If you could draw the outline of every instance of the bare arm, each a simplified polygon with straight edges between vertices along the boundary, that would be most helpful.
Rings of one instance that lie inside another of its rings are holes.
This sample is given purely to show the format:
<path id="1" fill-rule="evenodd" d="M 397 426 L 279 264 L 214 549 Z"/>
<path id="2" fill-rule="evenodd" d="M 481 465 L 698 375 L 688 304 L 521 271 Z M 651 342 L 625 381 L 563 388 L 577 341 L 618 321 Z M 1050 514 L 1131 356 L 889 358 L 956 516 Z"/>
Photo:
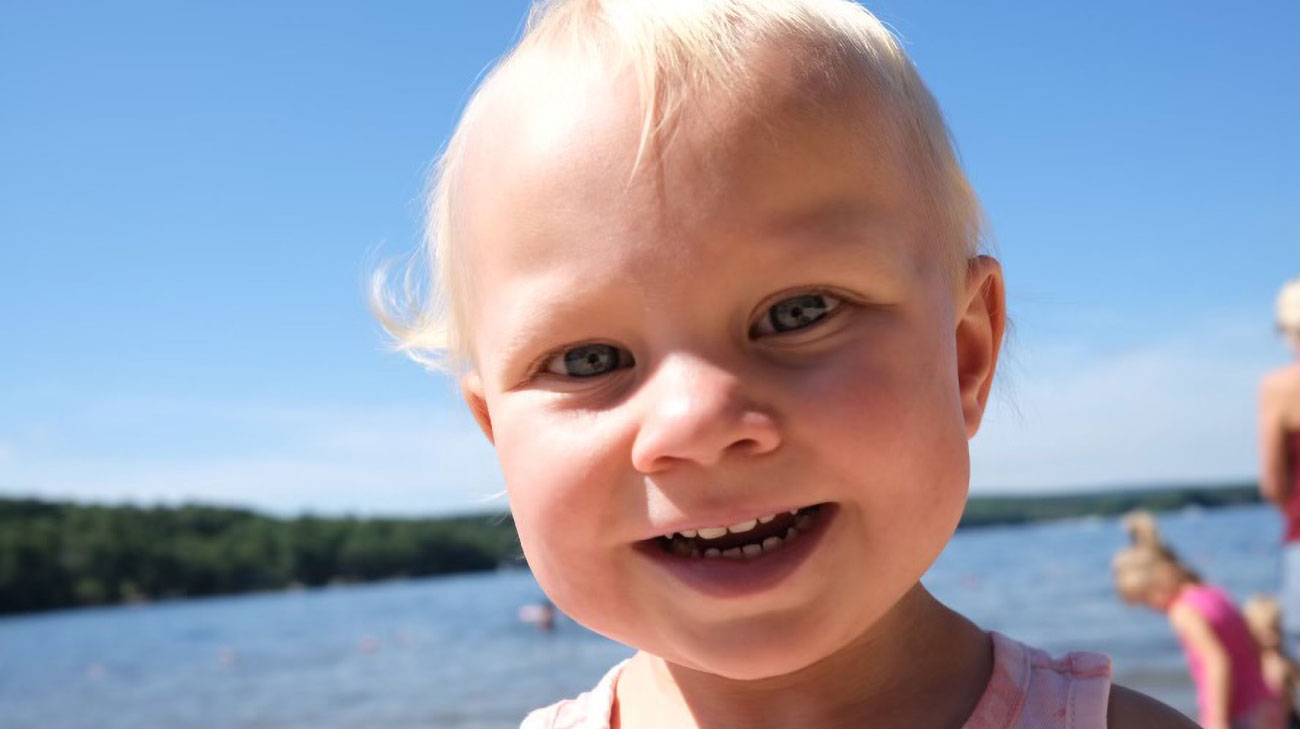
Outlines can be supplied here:
<path id="1" fill-rule="evenodd" d="M 1282 683 L 1280 693 L 1288 713 L 1293 712 L 1295 707 L 1294 699 L 1297 688 L 1300 684 L 1300 665 L 1285 655 L 1279 655 L 1283 665 Z"/>
<path id="2" fill-rule="evenodd" d="M 1283 509 L 1290 495 L 1289 489 L 1285 448 L 1286 431 L 1281 404 L 1283 393 L 1277 383 L 1267 379 L 1261 388 L 1259 432 L 1260 452 L 1260 493 L 1265 498 Z"/>
<path id="3" fill-rule="evenodd" d="M 1169 618 L 1174 630 L 1195 655 L 1199 656 L 1203 673 L 1202 679 L 1207 685 L 1206 694 L 1207 704 L 1203 709 L 1208 715 L 1204 717 L 1207 729 L 1228 729 L 1230 725 L 1229 706 L 1232 679 L 1230 662 L 1227 652 L 1207 621 L 1189 605 L 1177 604 L 1170 609 Z"/>
<path id="4" fill-rule="evenodd" d="M 1186 716 L 1164 704 L 1150 697 L 1119 685 L 1112 685 L 1108 704 L 1107 721 L 1109 729 L 1196 729 L 1196 725 Z"/>

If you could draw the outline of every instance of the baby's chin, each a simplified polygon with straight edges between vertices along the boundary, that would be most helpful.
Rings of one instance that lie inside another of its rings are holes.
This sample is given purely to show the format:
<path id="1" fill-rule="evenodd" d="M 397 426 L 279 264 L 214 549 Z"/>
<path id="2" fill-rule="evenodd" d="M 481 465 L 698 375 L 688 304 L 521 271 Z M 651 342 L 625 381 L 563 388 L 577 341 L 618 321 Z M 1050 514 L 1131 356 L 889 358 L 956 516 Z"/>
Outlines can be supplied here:
<path id="1" fill-rule="evenodd" d="M 855 643 L 852 630 L 841 634 L 826 629 L 824 625 L 776 625 L 766 628 L 743 631 L 732 630 L 703 640 L 696 638 L 684 643 L 682 651 L 673 646 L 647 646 L 646 651 L 663 659 L 675 674 L 696 672 L 736 681 L 761 681 L 788 677 L 810 670 Z"/>

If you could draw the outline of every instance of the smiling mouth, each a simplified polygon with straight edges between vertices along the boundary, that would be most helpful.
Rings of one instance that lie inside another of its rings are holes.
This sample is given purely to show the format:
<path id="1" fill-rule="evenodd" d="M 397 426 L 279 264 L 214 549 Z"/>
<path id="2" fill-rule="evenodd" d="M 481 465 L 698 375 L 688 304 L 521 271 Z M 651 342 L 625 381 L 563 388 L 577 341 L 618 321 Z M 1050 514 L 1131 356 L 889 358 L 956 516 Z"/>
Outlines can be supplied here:
<path id="1" fill-rule="evenodd" d="M 814 527 L 823 504 L 816 504 L 803 508 L 764 516 L 724 527 L 713 527 L 682 531 L 656 537 L 651 540 L 667 553 L 676 557 L 691 559 L 720 559 L 753 560 L 780 549 Z"/>

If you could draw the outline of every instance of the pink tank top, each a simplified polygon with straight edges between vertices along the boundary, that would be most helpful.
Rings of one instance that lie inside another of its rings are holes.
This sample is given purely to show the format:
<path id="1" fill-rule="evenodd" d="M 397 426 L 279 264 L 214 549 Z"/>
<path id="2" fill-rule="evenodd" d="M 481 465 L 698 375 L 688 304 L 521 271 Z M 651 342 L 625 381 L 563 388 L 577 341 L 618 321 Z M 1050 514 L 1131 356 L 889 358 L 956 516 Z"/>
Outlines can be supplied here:
<path id="1" fill-rule="evenodd" d="M 1017 642 L 996 632 L 990 632 L 994 648 L 994 666 L 990 680 L 972 714 L 963 725 L 963 729 L 1105 729 L 1111 676 L 1110 658 L 1099 654 L 1076 652 L 1055 660 L 1042 651 Z M 626 661 L 612 668 L 592 691 L 532 712 L 522 723 L 520 729 L 609 729 L 615 684 Z"/>
<path id="2" fill-rule="evenodd" d="M 1300 541 L 1300 430 L 1288 432 L 1285 439 L 1286 447 L 1285 455 L 1288 496 L 1284 509 L 1285 529 L 1284 541 L 1288 543 Z"/>
<path id="3" fill-rule="evenodd" d="M 1231 692 L 1229 703 L 1229 716 L 1234 721 L 1250 715 L 1259 705 L 1272 702 L 1275 698 L 1263 679 L 1258 649 L 1240 613 L 1229 596 L 1217 587 L 1202 584 L 1184 587 L 1175 600 L 1175 604 L 1187 604 L 1205 619 L 1227 652 L 1230 664 Z M 1184 643 L 1183 647 L 1197 691 L 1197 697 L 1202 725 L 1207 723 L 1209 686 L 1205 679 L 1202 657 Z"/>

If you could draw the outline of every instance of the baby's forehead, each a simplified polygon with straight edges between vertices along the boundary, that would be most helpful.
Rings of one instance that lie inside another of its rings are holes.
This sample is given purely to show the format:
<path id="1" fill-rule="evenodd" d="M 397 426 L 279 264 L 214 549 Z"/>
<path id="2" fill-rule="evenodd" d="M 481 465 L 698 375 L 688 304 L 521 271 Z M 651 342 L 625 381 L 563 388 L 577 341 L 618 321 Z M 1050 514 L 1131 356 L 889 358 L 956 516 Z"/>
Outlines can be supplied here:
<path id="1" fill-rule="evenodd" d="M 806 41 L 792 38 L 786 45 L 773 41 L 756 43 L 727 64 L 727 74 L 704 68 L 652 69 L 653 78 L 648 80 L 644 63 L 616 54 L 603 55 L 561 47 L 530 47 L 507 60 L 479 91 L 483 116 L 504 112 L 507 117 L 531 114 L 558 107 L 578 113 L 591 113 L 594 102 L 609 101 L 636 118 L 640 127 L 653 133 L 671 129 L 679 119 L 703 116 L 728 119 L 775 120 L 798 111 L 840 114 L 846 121 L 906 114 L 883 88 L 883 81 L 850 56 L 833 57 Z"/>
<path id="2" fill-rule="evenodd" d="M 637 148 L 637 130 L 629 124 L 639 103 L 634 85 L 558 55 L 534 53 L 503 68 L 481 89 L 464 124 L 465 144 L 460 173 L 472 188 L 474 178 L 493 177 L 498 181 L 524 174 L 540 165 L 564 166 L 566 160 L 586 164 Z"/>
<path id="3" fill-rule="evenodd" d="M 672 225 L 702 225 L 715 215 L 741 215 L 747 219 L 727 221 L 733 225 L 750 225 L 754 215 L 781 217 L 807 207 L 852 207 L 860 196 L 866 205 L 886 208 L 920 205 L 912 169 L 888 115 L 871 109 L 866 93 L 855 99 L 804 84 L 793 62 L 764 64 L 750 89 L 692 97 L 648 129 L 640 91 L 628 75 L 583 67 L 567 74 L 543 62 L 502 78 L 488 90 L 467 135 L 459 191 L 463 240 L 482 241 L 474 232 L 502 215 L 541 222 L 567 216 L 593 220 L 601 213 L 625 209 L 627 216 L 600 215 L 599 225 L 646 225 L 649 210 L 660 209 Z M 610 229 L 596 232 L 613 239 L 630 231 Z M 783 178 L 803 181 L 793 189 Z"/>
<path id="4" fill-rule="evenodd" d="M 752 51 L 737 82 L 723 89 L 706 85 L 660 92 L 648 100 L 632 69 L 561 51 L 536 50 L 514 59 L 485 84 L 465 121 L 465 145 L 458 171 L 463 192 L 498 192 L 506 181 L 543 183 L 576 167 L 597 168 L 631 186 L 651 180 L 666 164 L 710 166 L 737 155 L 737 148 L 797 144 L 810 130 L 835 128 L 847 146 L 827 162 L 837 162 L 842 155 L 864 155 L 898 162 L 900 172 L 916 168 L 906 162 L 913 145 L 904 144 L 895 112 L 865 78 L 852 79 L 845 73 L 827 73 L 823 63 L 816 72 L 790 49 L 761 46 Z"/>

